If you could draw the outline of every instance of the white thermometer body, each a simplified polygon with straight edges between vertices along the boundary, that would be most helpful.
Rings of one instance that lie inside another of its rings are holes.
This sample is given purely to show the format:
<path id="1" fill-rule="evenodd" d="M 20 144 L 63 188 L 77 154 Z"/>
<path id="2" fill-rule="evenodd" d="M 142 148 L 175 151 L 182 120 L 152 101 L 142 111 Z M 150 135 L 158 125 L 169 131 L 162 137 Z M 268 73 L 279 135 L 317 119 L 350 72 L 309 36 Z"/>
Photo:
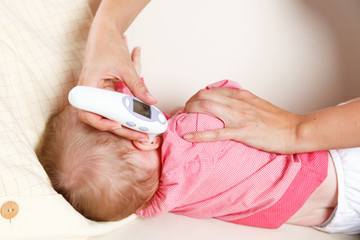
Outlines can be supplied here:
<path id="1" fill-rule="evenodd" d="M 69 93 L 68 98 L 71 105 L 79 109 L 95 113 L 102 116 L 120 123 L 122 125 L 131 129 L 150 134 L 159 134 L 165 132 L 168 124 L 166 118 L 160 110 L 153 106 L 145 103 L 139 99 L 129 95 L 117 92 L 86 86 L 75 86 Z"/>

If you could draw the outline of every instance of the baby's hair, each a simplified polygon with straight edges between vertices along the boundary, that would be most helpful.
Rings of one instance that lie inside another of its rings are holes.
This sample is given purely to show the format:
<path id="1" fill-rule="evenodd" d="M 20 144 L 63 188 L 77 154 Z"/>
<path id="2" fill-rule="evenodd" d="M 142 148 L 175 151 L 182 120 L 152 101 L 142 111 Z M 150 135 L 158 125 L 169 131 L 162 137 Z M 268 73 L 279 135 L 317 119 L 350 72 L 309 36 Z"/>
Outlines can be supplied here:
<path id="1" fill-rule="evenodd" d="M 86 217 L 93 220 L 102 221 L 120 220 L 132 214 L 137 210 L 145 206 L 157 189 L 159 174 L 157 169 L 152 170 L 143 168 L 138 162 L 131 157 L 134 150 L 124 146 L 124 139 L 109 132 L 100 131 L 78 120 L 78 111 L 72 107 L 67 107 L 65 110 L 55 115 L 49 121 L 44 136 L 44 142 L 39 152 L 39 159 L 48 175 L 55 190 L 59 193 L 78 211 Z"/>

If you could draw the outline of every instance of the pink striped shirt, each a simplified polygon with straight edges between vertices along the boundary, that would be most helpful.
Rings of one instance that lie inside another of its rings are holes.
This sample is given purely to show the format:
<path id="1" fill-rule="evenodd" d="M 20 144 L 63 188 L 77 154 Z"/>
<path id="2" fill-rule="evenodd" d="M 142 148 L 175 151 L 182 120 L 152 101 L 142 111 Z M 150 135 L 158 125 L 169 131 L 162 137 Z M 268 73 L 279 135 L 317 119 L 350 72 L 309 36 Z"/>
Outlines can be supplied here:
<path id="1" fill-rule="evenodd" d="M 248 225 L 272 228 L 277 228 L 284 223 L 304 204 L 306 200 L 325 178 L 327 173 L 327 153 L 323 152 L 289 155 L 279 155 L 262 151 L 256 149 L 231 140 L 201 143 L 192 143 L 181 138 L 185 133 L 223 128 L 223 122 L 217 118 L 205 114 L 195 113 L 186 114 L 181 112 L 169 119 L 169 128 L 163 135 L 162 156 L 162 170 L 159 187 L 149 205 L 137 213 L 145 217 L 154 217 L 167 212 L 171 212 L 197 218 L 207 218 L 214 217 L 225 221 Z M 221 81 L 208 87 L 223 87 L 240 88 L 236 83 L 229 81 Z"/>

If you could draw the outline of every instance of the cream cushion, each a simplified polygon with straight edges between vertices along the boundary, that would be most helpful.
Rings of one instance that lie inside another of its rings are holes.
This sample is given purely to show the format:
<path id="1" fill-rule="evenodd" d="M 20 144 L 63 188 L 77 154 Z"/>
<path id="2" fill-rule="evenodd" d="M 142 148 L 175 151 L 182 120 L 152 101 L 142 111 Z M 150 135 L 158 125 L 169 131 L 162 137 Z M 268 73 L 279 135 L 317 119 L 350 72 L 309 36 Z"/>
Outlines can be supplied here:
<path id="1" fill-rule="evenodd" d="M 12 239 L 84 237 L 96 235 L 109 231 L 125 223 L 130 219 L 119 222 L 105 224 L 97 223 L 87 220 L 78 213 L 59 195 L 54 191 L 46 174 L 36 157 L 35 150 L 39 144 L 46 122 L 50 115 L 62 109 L 67 102 L 66 97 L 68 91 L 76 84 L 82 65 L 82 60 L 88 32 L 92 17 L 87 1 L 58 0 L 52 1 L 40 0 L 1 1 L 0 14 L 1 18 L 0 25 L 0 206 L 2 210 L 0 218 L 0 239 Z M 15 202 L 19 208 L 17 215 L 10 220 L 5 217 L 12 209 L 5 209 L 9 201 Z"/>

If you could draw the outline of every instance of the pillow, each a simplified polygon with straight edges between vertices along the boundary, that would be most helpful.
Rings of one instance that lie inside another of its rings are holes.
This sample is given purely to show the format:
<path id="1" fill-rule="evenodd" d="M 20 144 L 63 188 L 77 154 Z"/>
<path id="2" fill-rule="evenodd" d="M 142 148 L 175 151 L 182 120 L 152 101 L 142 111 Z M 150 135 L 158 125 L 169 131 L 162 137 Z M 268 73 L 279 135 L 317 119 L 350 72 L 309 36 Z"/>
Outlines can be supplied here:
<path id="1" fill-rule="evenodd" d="M 61 110 L 67 103 L 67 93 L 76 84 L 81 68 L 85 45 L 92 15 L 87 1 L 59 0 L 50 1 L 46 0 L 6 0 L 0 6 L 0 161 L 0 219 L 1 239 L 12 239 L 86 237 L 106 233 L 130 221 L 134 216 L 118 222 L 106 223 L 99 223 L 88 220 L 73 209 L 63 197 L 54 191 L 46 174 L 36 157 L 35 150 L 40 143 L 41 136 L 50 115 Z"/>

